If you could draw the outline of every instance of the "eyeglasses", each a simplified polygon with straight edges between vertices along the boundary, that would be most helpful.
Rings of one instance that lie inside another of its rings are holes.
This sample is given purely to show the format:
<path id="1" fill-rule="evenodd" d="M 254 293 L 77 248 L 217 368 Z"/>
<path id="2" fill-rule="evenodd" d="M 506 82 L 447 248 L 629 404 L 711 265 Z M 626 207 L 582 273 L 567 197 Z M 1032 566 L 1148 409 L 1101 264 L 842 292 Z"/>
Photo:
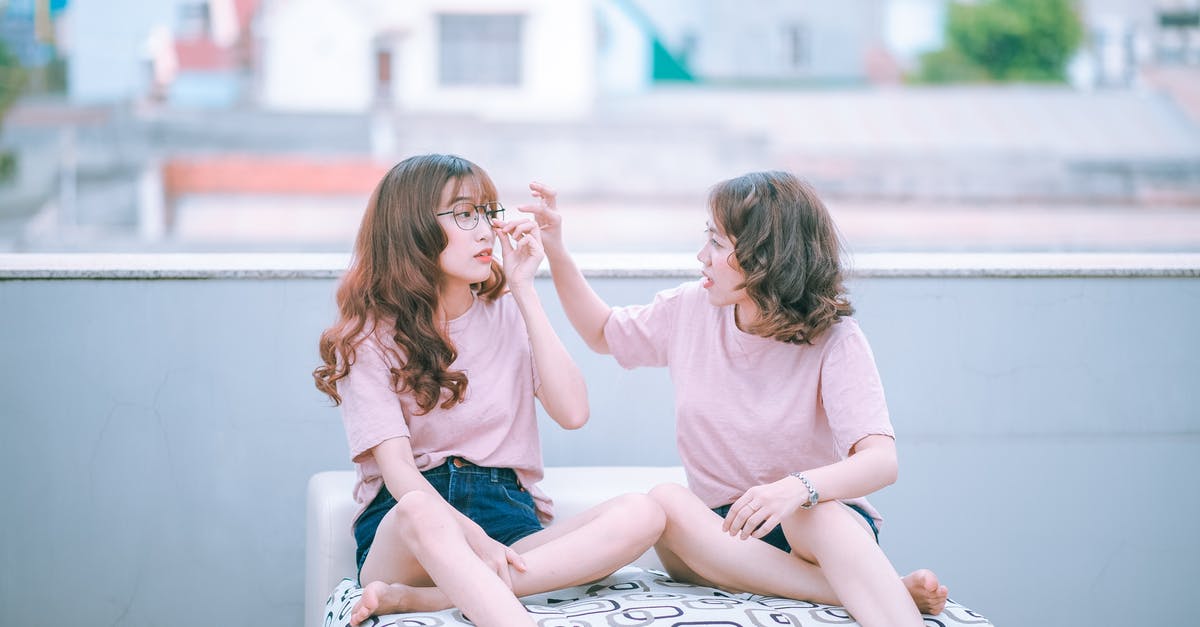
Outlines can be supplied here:
<path id="1" fill-rule="evenodd" d="M 494 219 L 503 219 L 505 208 L 498 202 L 494 201 L 477 205 L 467 202 L 461 202 L 452 206 L 451 210 L 435 214 L 436 216 L 453 215 L 455 222 L 460 229 L 471 231 L 477 226 L 480 214 L 484 215 L 488 218 L 489 222 Z"/>

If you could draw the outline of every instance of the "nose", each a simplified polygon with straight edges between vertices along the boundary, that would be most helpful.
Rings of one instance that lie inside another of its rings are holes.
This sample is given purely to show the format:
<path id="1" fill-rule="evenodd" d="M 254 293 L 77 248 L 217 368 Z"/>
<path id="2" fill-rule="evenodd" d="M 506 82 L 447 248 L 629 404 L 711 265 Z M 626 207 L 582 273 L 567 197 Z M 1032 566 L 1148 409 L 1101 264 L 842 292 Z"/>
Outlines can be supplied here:
<path id="1" fill-rule="evenodd" d="M 705 243 L 698 252 L 696 258 L 705 266 L 710 265 L 710 257 L 708 254 L 708 247 Z"/>
<path id="2" fill-rule="evenodd" d="M 493 236 L 492 231 L 493 227 L 485 212 L 478 212 L 475 226 L 471 230 L 478 241 L 483 241 Z"/>

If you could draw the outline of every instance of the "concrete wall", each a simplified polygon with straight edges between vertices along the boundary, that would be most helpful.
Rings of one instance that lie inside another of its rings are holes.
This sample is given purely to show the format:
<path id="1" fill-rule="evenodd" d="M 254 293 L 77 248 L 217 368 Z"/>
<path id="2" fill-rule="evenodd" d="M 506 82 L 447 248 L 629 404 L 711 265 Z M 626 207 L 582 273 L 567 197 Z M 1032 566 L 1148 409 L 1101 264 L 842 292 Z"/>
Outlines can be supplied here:
<path id="1" fill-rule="evenodd" d="M 35 275 L 0 271 L 0 342 L 5 366 L 0 385 L 0 604 L 3 624 L 207 625 L 220 624 L 298 625 L 302 619 L 305 481 L 315 471 L 349 467 L 339 415 L 311 385 L 316 339 L 333 314 L 331 272 L 244 273 L 230 278 L 141 280 L 134 278 L 19 279 Z M 1200 354 L 1200 275 L 1195 264 L 1188 272 L 1151 275 L 1011 277 L 985 273 L 864 273 L 850 283 L 861 323 L 872 341 L 899 436 L 902 477 L 873 500 L 887 518 L 881 542 L 900 571 L 933 567 L 950 587 L 952 596 L 1003 626 L 1124 625 L 1134 615 L 1141 624 L 1184 624 L 1192 613 L 1186 602 L 1200 576 L 1200 543 L 1193 529 L 1200 512 L 1200 492 L 1191 483 L 1200 473 Z M 589 354 L 567 327 L 548 280 L 539 285 L 553 320 L 589 378 L 593 421 L 581 431 L 542 430 L 547 464 L 675 464 L 670 383 L 664 371 L 623 371 L 607 358 Z M 612 304 L 641 302 L 681 278 L 660 276 L 596 278 L 593 285 Z"/>

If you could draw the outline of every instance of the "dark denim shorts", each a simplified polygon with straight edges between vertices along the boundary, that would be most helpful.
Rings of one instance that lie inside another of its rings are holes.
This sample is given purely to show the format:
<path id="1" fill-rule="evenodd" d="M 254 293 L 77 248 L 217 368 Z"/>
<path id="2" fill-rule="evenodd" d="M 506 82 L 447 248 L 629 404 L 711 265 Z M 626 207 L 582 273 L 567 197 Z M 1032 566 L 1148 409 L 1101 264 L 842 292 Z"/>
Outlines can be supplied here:
<path id="1" fill-rule="evenodd" d="M 421 472 L 439 494 L 453 507 L 476 523 L 493 539 L 508 546 L 543 528 L 538 518 L 532 496 L 520 484 L 512 469 L 480 467 L 458 457 L 451 457 L 443 465 Z M 385 485 L 354 523 L 354 534 L 357 545 L 356 562 L 360 571 L 375 537 L 376 531 L 384 515 L 397 504 Z"/>
<path id="2" fill-rule="evenodd" d="M 786 552 L 791 552 L 791 548 L 786 538 L 781 526 L 777 526 L 760 539 L 769 544 Z M 859 514 L 864 517 L 873 533 L 878 544 L 879 532 L 873 518 L 862 507 L 849 503 L 844 503 L 849 507 Z M 721 506 L 711 509 L 714 513 L 723 518 L 726 516 L 733 503 Z"/>

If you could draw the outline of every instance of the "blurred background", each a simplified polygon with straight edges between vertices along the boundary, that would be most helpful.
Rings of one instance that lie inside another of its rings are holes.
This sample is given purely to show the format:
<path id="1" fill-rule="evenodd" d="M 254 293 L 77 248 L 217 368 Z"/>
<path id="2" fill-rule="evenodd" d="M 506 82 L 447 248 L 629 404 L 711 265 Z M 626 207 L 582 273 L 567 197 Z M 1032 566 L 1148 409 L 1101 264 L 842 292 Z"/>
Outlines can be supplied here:
<path id="1" fill-rule="evenodd" d="M 369 191 L 388 167 L 409 154 L 453 152 L 478 162 L 494 176 L 508 207 L 525 203 L 531 178 L 559 188 L 573 250 L 689 252 L 697 246 L 708 186 L 751 169 L 788 168 L 813 183 L 829 203 L 852 251 L 1200 251 L 1200 2 L 1193 0 L 844 0 L 837 2 L 762 0 L 0 0 L 0 252 L 348 251 Z"/>
<path id="2" fill-rule="evenodd" d="M 884 549 L 900 571 L 932 567 L 960 601 L 1002 626 L 1192 625 L 1189 599 L 1200 576 L 1200 491 L 1178 482 L 1200 475 L 1200 280 L 1200 0 L 0 0 L 0 356 L 7 355 L 0 393 L 0 624 L 215 625 L 295 626 L 304 620 L 305 483 L 314 472 L 349 467 L 339 413 L 311 384 L 318 336 L 335 318 L 334 291 L 370 191 L 388 168 L 404 156 L 432 151 L 462 154 L 489 170 L 509 208 L 525 203 L 531 178 L 558 187 L 569 241 L 607 303 L 641 303 L 694 274 L 709 186 L 753 169 L 789 169 L 812 182 L 830 206 L 857 264 L 848 285 L 886 385 L 904 467 L 899 484 L 871 497 L 887 517 Z M 582 433 L 557 430 L 542 416 L 547 465 L 674 465 L 671 383 L 665 371 L 627 372 L 577 339 L 546 279 L 537 282 L 547 313 L 588 380 L 593 419 Z"/>

